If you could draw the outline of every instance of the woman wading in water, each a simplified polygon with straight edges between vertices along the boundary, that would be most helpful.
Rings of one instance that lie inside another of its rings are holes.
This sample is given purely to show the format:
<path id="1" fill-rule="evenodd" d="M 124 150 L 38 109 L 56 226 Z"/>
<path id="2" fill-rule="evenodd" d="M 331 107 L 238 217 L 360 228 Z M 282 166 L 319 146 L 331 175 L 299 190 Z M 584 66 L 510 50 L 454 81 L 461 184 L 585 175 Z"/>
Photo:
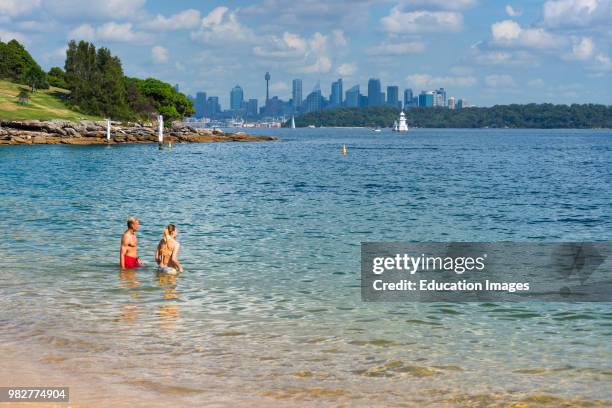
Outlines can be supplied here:
<path id="1" fill-rule="evenodd" d="M 155 259 L 158 264 L 160 272 L 164 273 L 173 274 L 182 273 L 183 269 L 178 260 L 178 254 L 180 246 L 179 242 L 175 238 L 177 234 L 177 230 L 174 224 L 168 224 L 163 231 L 164 236 L 160 241 L 156 250 Z"/>

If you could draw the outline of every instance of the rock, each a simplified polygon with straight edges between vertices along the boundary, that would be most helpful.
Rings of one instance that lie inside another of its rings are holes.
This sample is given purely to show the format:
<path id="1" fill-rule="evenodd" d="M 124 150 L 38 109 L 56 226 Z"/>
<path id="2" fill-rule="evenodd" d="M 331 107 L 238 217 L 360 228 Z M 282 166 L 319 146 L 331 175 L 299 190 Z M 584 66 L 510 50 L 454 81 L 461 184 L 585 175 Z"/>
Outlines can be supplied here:
<path id="1" fill-rule="evenodd" d="M 44 135 L 37 135 L 33 137 L 32 142 L 34 144 L 46 144 L 47 142 L 47 137 Z"/>

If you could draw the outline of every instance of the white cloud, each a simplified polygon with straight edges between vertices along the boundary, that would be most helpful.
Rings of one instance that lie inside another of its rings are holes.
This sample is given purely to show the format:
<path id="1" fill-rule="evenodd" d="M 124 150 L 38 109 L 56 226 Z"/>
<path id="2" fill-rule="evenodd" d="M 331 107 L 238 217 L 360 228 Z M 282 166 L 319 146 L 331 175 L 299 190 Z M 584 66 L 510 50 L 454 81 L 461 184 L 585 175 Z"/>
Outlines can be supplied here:
<path id="1" fill-rule="evenodd" d="M 214 9 L 207 15 L 202 18 L 199 30 L 192 32 L 191 35 L 192 39 L 199 40 L 211 44 L 221 43 L 226 44 L 232 42 L 251 42 L 255 40 L 256 36 L 246 27 L 239 22 L 235 12 L 230 11 L 228 7 L 222 6 Z"/>
<path id="2" fill-rule="evenodd" d="M 492 24 L 491 30 L 493 41 L 499 45 L 508 46 L 515 46 L 528 48 L 547 49 L 551 49 L 560 48 L 564 43 L 564 39 L 548 32 L 542 28 L 522 28 L 517 22 L 510 20 L 505 20 Z"/>
<path id="3" fill-rule="evenodd" d="M 512 76 L 505 74 L 493 74 L 485 76 L 485 82 L 487 86 L 494 88 L 511 88 L 517 86 Z"/>
<path id="4" fill-rule="evenodd" d="M 199 11 L 194 9 L 187 9 L 169 17 L 165 17 L 159 13 L 152 21 L 147 22 L 144 26 L 149 29 L 156 30 L 180 30 L 197 28 L 201 23 Z"/>
<path id="5" fill-rule="evenodd" d="M 612 61 L 608 55 L 601 53 L 597 55 L 596 54 L 595 60 L 596 64 L 593 68 L 594 70 L 601 71 L 612 71 Z"/>
<path id="6" fill-rule="evenodd" d="M 332 65 L 330 57 L 325 56 L 319 56 L 313 64 L 298 68 L 295 72 L 307 74 L 320 73 L 328 73 L 331 69 Z"/>
<path id="7" fill-rule="evenodd" d="M 40 5 L 41 0 L 0 0 L 0 15 L 12 17 L 21 16 L 19 15 L 27 14 L 32 11 Z"/>
<path id="8" fill-rule="evenodd" d="M 106 20 L 111 19 L 115 20 L 126 19 L 134 19 L 141 15 L 141 9 L 147 0 L 110 0 L 94 1 L 72 0 L 46 0 L 42 5 L 46 10 L 60 20 L 69 19 L 77 19 L 81 21 L 85 19 L 98 20 Z"/>
<path id="9" fill-rule="evenodd" d="M 469 87 L 475 85 L 477 82 L 476 78 L 472 76 L 442 76 L 438 77 L 427 74 L 413 74 L 406 77 L 406 81 L 415 87 L 420 88 L 436 88 L 442 86 L 451 87 L 449 86 L 464 87 Z"/>
<path id="10" fill-rule="evenodd" d="M 545 84 L 544 80 L 540 78 L 536 78 L 536 79 L 529 80 L 527 83 L 529 87 L 535 88 L 536 87 L 543 87 Z"/>
<path id="11" fill-rule="evenodd" d="M 6 30 L 0 29 L 0 38 L 3 42 L 7 42 L 14 39 L 23 44 L 28 42 L 28 40 L 26 36 L 20 33 Z"/>
<path id="12" fill-rule="evenodd" d="M 394 7 L 391 11 L 390 15 L 384 17 L 380 20 L 383 28 L 386 32 L 395 34 L 412 33 L 439 32 L 456 32 L 461 30 L 463 26 L 463 17 L 461 13 L 450 11 L 433 11 L 421 10 L 406 12 L 401 11 L 398 7 Z"/>
<path id="13" fill-rule="evenodd" d="M 510 5 L 509 4 L 505 6 L 505 10 L 507 14 L 511 17 L 517 17 L 522 15 L 522 11 L 521 10 L 515 9 Z"/>
<path id="14" fill-rule="evenodd" d="M 539 63 L 538 58 L 527 51 L 521 50 L 510 51 L 506 50 L 495 50 L 482 52 L 476 48 L 475 54 L 471 56 L 469 60 L 481 65 L 496 65 L 530 67 L 537 66 Z"/>
<path id="15" fill-rule="evenodd" d="M 270 85 L 270 90 L 277 93 L 283 93 L 288 91 L 291 89 L 287 83 L 283 82 L 275 82 Z"/>
<path id="16" fill-rule="evenodd" d="M 141 42 L 145 41 L 149 38 L 145 33 L 132 31 L 132 23 L 124 23 L 108 22 L 98 27 L 94 27 L 89 24 L 83 24 L 70 31 L 68 35 L 69 39 L 82 40 L 101 40 L 113 42 Z"/>
<path id="17" fill-rule="evenodd" d="M 460 10 L 469 8 L 474 6 L 479 2 L 476 0 L 410 0 L 403 0 L 400 4 L 406 7 L 422 9 L 456 10 Z"/>
<path id="18" fill-rule="evenodd" d="M 384 43 L 368 49 L 365 52 L 369 55 L 389 55 L 396 56 L 414 53 L 422 53 L 425 49 L 425 44 L 419 41 L 411 41 L 413 42 L 393 43 Z"/>
<path id="19" fill-rule="evenodd" d="M 162 46 L 155 46 L 151 48 L 151 57 L 154 62 L 160 64 L 167 62 L 168 58 L 168 54 L 167 49 Z"/>
<path id="20" fill-rule="evenodd" d="M 92 40 L 95 38 L 96 32 L 95 28 L 88 24 L 83 24 L 71 30 L 68 34 L 68 39 L 83 40 Z"/>
<path id="21" fill-rule="evenodd" d="M 595 24 L 604 24 L 609 25 L 609 19 L 612 18 L 612 0 L 548 0 L 543 7 L 543 24 L 548 27 L 591 27 Z"/>
<path id="22" fill-rule="evenodd" d="M 332 33 L 334 44 L 339 47 L 347 47 L 348 45 L 348 41 L 344 35 L 344 34 L 342 30 L 333 30 Z"/>
<path id="23" fill-rule="evenodd" d="M 574 39 L 572 46 L 571 58 L 581 60 L 587 60 L 593 57 L 595 49 L 595 47 L 592 39 L 588 37 L 584 37 L 580 39 Z"/>
<path id="24" fill-rule="evenodd" d="M 344 63 L 340 65 L 339 65 L 336 70 L 337 74 L 341 76 L 349 77 L 353 75 L 357 72 L 357 65 L 354 63 Z"/>

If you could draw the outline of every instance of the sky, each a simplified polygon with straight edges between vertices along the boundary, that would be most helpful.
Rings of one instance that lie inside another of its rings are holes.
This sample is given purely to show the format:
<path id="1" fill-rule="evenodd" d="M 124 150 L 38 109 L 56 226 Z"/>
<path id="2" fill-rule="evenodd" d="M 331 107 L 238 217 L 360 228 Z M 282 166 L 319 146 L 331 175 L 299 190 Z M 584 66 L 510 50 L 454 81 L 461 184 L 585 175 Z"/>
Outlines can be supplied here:
<path id="1" fill-rule="evenodd" d="M 0 0 L 0 39 L 5 42 L 13 38 L 21 41 L 43 67 L 63 66 L 67 41 L 72 39 L 89 41 L 108 48 L 122 59 L 125 75 L 143 78 L 154 77 L 179 86 L 182 92 L 193 95 L 200 90 L 219 97 L 223 107 L 227 108 L 231 88 L 237 84 L 243 87 L 246 98 L 258 98 L 261 105 L 265 97 L 265 71 L 271 72 L 271 94 L 287 100 L 291 97 L 291 80 L 302 78 L 304 98 L 320 82 L 324 94 L 329 95 L 331 82 L 343 77 L 345 91 L 357 83 L 366 95 L 368 78 L 379 78 L 383 86 L 394 85 L 417 92 L 444 87 L 449 95 L 479 106 L 515 103 L 612 103 L 612 0 L 500 0 L 265 0 L 224 2 L 214 1 L 109 0 L 97 1 L 73 0 Z"/>

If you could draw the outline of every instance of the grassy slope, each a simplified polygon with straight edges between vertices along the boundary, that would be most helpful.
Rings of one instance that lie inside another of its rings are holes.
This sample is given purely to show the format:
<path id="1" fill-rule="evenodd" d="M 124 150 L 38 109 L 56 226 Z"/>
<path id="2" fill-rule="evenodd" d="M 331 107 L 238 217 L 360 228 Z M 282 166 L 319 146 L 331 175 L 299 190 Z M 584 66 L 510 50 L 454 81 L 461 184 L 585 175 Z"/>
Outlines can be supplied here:
<path id="1" fill-rule="evenodd" d="M 26 105 L 19 105 L 17 96 L 21 88 L 27 88 L 27 86 L 0 80 L 0 118 L 7 120 L 40 119 L 40 120 L 57 119 L 75 120 L 88 119 L 100 119 L 98 118 L 73 111 L 66 107 L 61 98 L 68 91 L 58 88 L 51 87 L 49 90 L 41 90 L 30 95 L 30 102 Z"/>

